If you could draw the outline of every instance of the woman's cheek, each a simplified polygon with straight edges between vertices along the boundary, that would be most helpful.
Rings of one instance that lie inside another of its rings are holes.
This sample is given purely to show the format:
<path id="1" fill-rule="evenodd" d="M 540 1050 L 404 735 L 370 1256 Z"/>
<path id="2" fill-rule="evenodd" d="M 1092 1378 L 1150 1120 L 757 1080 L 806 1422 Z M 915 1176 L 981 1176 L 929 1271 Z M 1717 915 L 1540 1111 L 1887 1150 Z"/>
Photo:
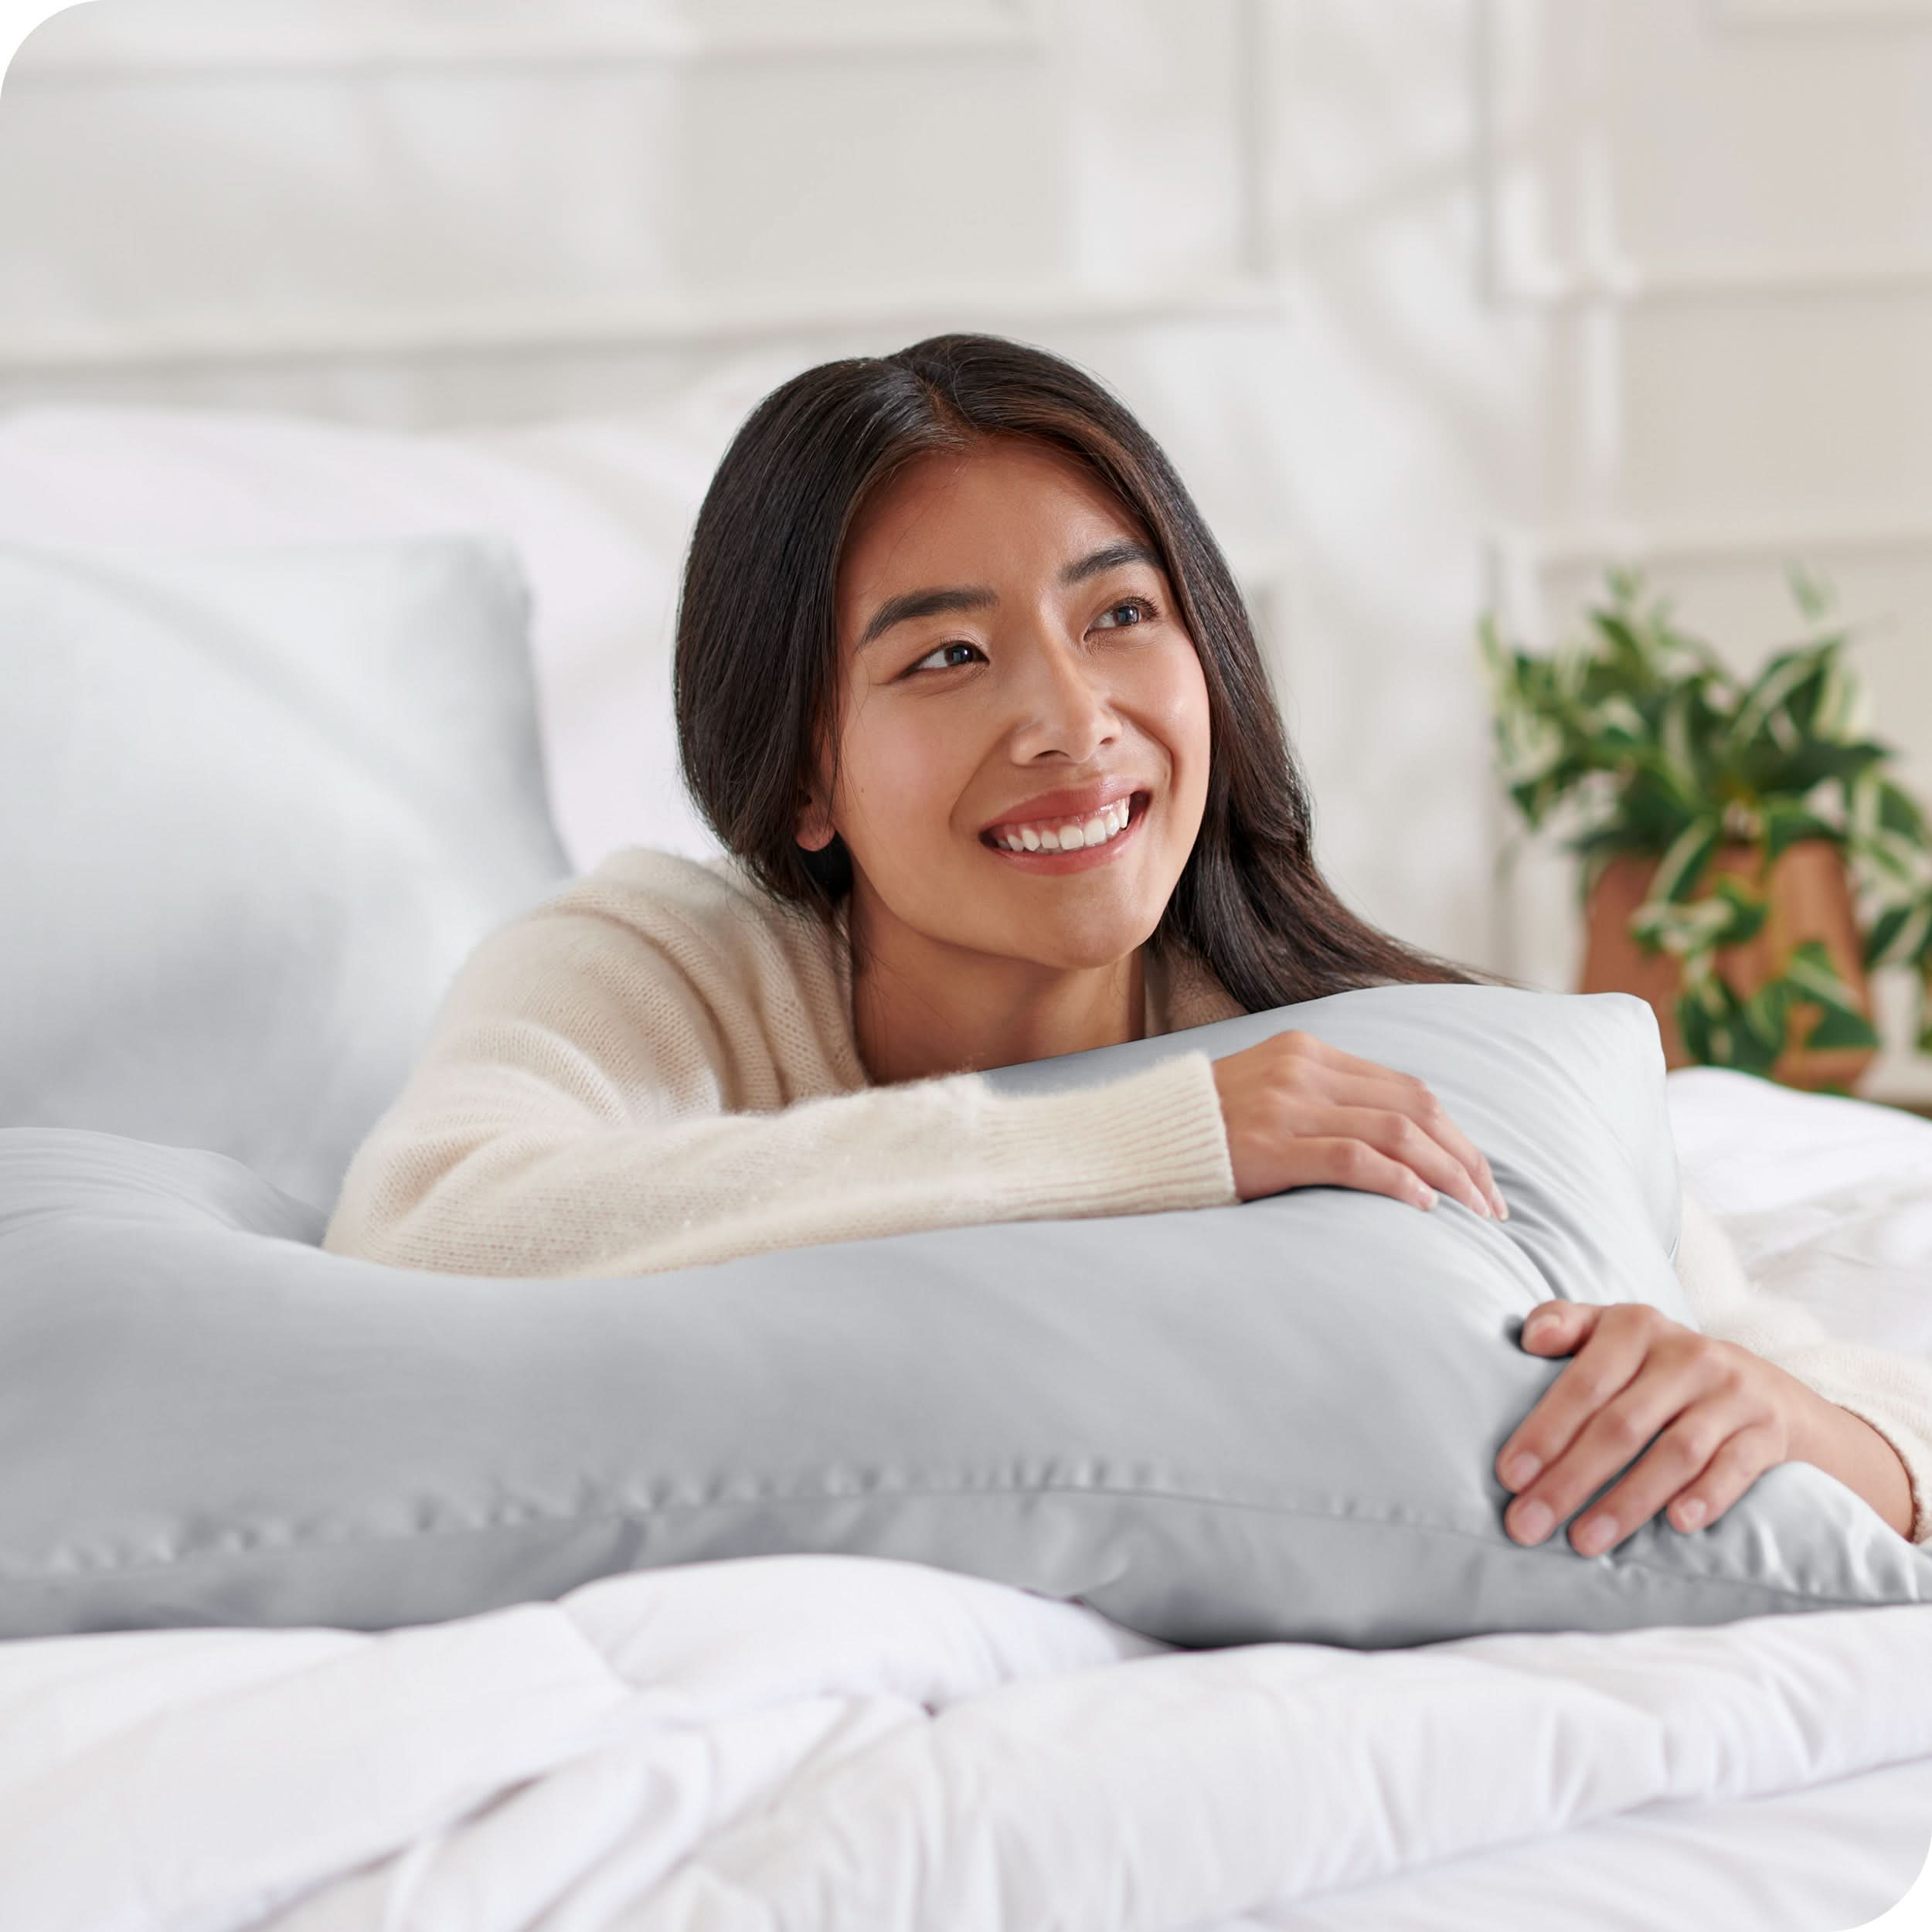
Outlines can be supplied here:
<path id="1" fill-rule="evenodd" d="M 1155 729 L 1172 762 L 1176 803 L 1185 808 L 1204 808 L 1211 751 L 1211 713 L 1205 677 L 1192 643 L 1182 634 L 1172 651 L 1162 653 L 1158 662 L 1158 682 L 1148 698 Z"/>
<path id="2" fill-rule="evenodd" d="M 945 836 L 961 786 L 953 782 L 947 756 L 949 745 L 929 732 L 901 731 L 876 737 L 869 744 L 847 747 L 847 777 L 857 817 L 862 821 L 867 841 L 876 849 L 910 850 L 924 835 Z"/>

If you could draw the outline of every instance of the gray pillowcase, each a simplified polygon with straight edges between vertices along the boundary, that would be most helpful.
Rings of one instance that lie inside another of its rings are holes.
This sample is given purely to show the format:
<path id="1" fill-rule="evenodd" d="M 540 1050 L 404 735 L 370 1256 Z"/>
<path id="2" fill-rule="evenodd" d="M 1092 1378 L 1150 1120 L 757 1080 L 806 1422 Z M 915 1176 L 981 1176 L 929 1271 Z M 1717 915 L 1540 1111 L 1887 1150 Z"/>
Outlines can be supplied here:
<path id="1" fill-rule="evenodd" d="M 1563 1365 L 1519 1347 L 1521 1316 L 1548 1298 L 1644 1301 L 1688 1318 L 1670 1261 L 1681 1203 L 1655 1019 L 1636 999 L 1452 985 L 1371 988 L 992 1075 L 1008 1091 L 1104 1080 L 1180 1050 L 1224 1054 L 1292 1026 L 1427 1080 L 1490 1158 L 1513 1217 L 1495 1224 L 1444 1197 L 1433 1213 L 1346 1188 L 1312 1187 L 1214 1210 L 985 1225 L 798 1250 L 635 1279 L 495 1279 L 399 1270 L 320 1252 L 323 1216 L 223 1156 L 73 1129 L 0 1131 L 0 1635 L 170 1624 L 399 1626 L 552 1597 L 613 1571 L 758 1553 L 808 1550 L 907 1559 L 1084 1601 L 1128 1627 L 1185 1645 L 1293 1639 L 1377 1648 L 1502 1631 L 1617 1628 L 1932 1598 L 1932 1563 L 1838 1481 L 1805 1464 L 1774 1468 L 1714 1525 L 1683 1536 L 1657 1518 L 1611 1554 L 1585 1560 L 1562 1536 L 1524 1549 L 1504 1532 L 1494 1454 Z"/>

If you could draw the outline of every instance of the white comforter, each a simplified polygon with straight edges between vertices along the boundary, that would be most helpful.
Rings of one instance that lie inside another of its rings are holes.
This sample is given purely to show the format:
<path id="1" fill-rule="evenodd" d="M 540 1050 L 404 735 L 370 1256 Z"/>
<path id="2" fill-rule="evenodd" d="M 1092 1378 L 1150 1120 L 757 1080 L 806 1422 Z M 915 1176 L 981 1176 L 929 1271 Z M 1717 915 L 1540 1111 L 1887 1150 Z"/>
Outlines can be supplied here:
<path id="1" fill-rule="evenodd" d="M 328 1631 L 146 1633 L 18 1644 L 0 1653 L 0 1851 L 9 1925 L 41 1927 L 489 1928 L 1174 1928 L 1574 1826 L 1658 1800 L 1760 1797 L 1932 1753 L 1932 1612 L 1920 1606 L 1765 1618 L 1723 1628 L 1492 1638 L 1377 1655 L 1291 1644 L 1162 1655 L 1088 1611 L 909 1564 L 800 1556 L 606 1579 L 552 1604 L 375 1637 Z"/>
<path id="2" fill-rule="evenodd" d="M 380 1636 L 328 1631 L 141 1632 L 0 1645 L 0 1927 L 277 1929 L 278 1932 L 658 1932 L 671 1928 L 1092 1929 L 1313 1925 L 1297 1907 L 1461 1859 L 1451 1877 L 1553 1839 L 1581 1846 L 1595 1821 L 1808 1792 L 1886 1767 L 1932 1770 L 1932 1609 L 1913 1607 L 1767 1617 L 1716 1628 L 1497 1638 L 1368 1655 L 1301 1644 L 1174 1653 L 1080 1607 L 916 1565 L 797 1556 L 607 1578 L 551 1603 Z M 1862 1317 L 1893 1300 L 1921 1314 L 1932 1275 L 1930 1127 L 1879 1112 L 1766 1111 L 1759 1083 L 1706 1073 L 1672 1082 L 1686 1171 L 1788 1291 L 1828 1307 L 1823 1270 L 1856 1269 Z M 1819 1157 L 1839 1127 L 1863 1137 L 1855 1168 Z M 1733 1158 L 1747 1131 L 1766 1146 L 1754 1162 Z M 1912 1864 L 1865 1908 L 1899 1895 Z"/>

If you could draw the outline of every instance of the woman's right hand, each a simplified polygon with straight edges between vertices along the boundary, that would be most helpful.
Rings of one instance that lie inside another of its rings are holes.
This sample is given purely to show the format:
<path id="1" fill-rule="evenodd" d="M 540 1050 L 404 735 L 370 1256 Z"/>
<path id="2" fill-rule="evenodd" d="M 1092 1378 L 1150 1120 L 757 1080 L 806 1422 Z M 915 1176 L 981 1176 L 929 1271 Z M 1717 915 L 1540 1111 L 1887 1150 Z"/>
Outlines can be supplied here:
<path id="1" fill-rule="evenodd" d="M 1245 1201 L 1300 1186 L 1326 1185 L 1381 1192 L 1424 1208 L 1434 1205 L 1431 1188 L 1448 1192 L 1477 1213 L 1505 1219 L 1508 1213 L 1485 1158 L 1450 1119 L 1444 1107 L 1422 1080 L 1334 1048 L 1305 1031 L 1293 1029 L 1213 1062 L 1238 1199 Z"/>

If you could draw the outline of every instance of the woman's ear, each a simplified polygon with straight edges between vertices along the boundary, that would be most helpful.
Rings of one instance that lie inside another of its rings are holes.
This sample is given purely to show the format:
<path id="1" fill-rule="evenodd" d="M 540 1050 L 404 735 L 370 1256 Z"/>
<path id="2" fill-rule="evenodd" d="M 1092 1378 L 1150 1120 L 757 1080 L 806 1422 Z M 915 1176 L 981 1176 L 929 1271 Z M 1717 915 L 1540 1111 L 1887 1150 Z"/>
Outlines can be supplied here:
<path id="1" fill-rule="evenodd" d="M 795 842 L 801 847 L 810 851 L 821 850 L 832 842 L 836 832 L 816 800 L 808 793 L 801 792 L 796 823 Z"/>

